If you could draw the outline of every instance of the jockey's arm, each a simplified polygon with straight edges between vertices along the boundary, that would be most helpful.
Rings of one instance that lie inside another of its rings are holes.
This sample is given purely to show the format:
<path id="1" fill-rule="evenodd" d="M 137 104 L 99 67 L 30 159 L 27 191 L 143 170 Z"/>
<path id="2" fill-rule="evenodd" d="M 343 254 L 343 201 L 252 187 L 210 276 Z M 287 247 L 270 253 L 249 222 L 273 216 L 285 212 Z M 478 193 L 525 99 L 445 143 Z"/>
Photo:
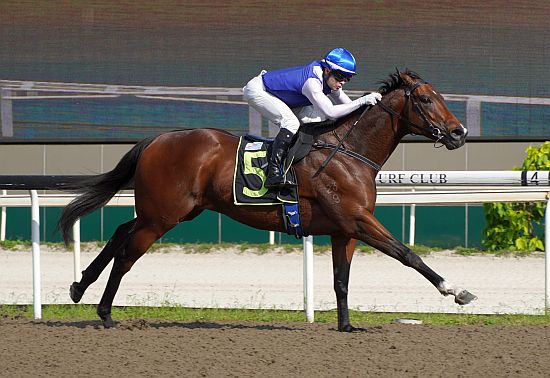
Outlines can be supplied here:
<path id="1" fill-rule="evenodd" d="M 322 85 L 318 80 L 311 78 L 306 81 L 302 89 L 302 94 L 308 98 L 315 108 L 319 109 L 323 113 L 330 119 L 336 119 L 344 116 L 352 112 L 360 107 L 363 103 L 358 99 L 351 101 L 348 96 L 339 89 L 340 93 L 335 101 L 336 102 L 346 101 L 346 97 L 348 102 L 334 104 L 328 96 L 323 93 L 322 89 Z"/>
<path id="2" fill-rule="evenodd" d="M 331 93 L 327 95 L 332 101 L 335 104 L 344 104 L 352 102 L 352 101 L 345 92 L 341 89 L 339 89 L 339 90 L 331 92 Z"/>

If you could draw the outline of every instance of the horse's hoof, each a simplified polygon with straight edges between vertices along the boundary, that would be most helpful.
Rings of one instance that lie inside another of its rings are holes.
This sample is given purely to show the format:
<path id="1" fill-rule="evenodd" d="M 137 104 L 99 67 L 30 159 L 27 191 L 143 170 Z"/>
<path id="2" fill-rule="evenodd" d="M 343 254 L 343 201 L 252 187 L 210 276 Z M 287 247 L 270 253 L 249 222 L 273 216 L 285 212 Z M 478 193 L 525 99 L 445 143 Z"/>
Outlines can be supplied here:
<path id="1" fill-rule="evenodd" d="M 460 305 L 465 305 L 477 299 L 477 297 L 466 290 L 462 290 L 459 294 L 455 296 L 455 303 L 459 304 Z"/>
<path id="2" fill-rule="evenodd" d="M 354 332 L 364 332 L 368 330 L 364 328 L 355 327 L 350 324 L 347 324 L 347 325 L 340 327 L 339 327 L 338 331 L 341 332 L 345 332 L 349 333 Z"/>
<path id="3" fill-rule="evenodd" d="M 109 328 L 113 328 L 117 325 L 116 324 L 112 319 L 110 315 L 106 315 L 101 317 L 104 328 L 109 329 Z"/>
<path id="4" fill-rule="evenodd" d="M 77 282 L 73 282 L 71 286 L 70 287 L 70 297 L 74 303 L 78 303 L 81 299 L 84 293 L 84 291 L 80 290 L 78 286 L 79 285 Z"/>
<path id="5" fill-rule="evenodd" d="M 112 328 L 116 326 L 116 324 L 112 319 L 110 311 L 110 307 L 104 308 L 98 306 L 97 311 L 97 315 L 101 318 L 104 328 Z"/>

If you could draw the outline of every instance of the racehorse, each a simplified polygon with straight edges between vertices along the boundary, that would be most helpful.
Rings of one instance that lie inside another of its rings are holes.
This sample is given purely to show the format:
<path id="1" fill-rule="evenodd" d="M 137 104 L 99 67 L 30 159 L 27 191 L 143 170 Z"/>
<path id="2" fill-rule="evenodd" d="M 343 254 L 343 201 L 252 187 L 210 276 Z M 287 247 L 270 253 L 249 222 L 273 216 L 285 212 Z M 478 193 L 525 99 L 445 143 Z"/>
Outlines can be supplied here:
<path id="1" fill-rule="evenodd" d="M 451 150 L 461 147 L 465 142 L 467 130 L 449 110 L 441 94 L 412 71 L 397 72 L 381 83 L 380 92 L 383 96 L 378 104 L 369 109 L 362 108 L 335 122 L 336 129 L 318 136 L 319 140 L 331 145 L 339 144 L 338 152 L 350 151 L 355 154 L 336 153 L 321 171 L 321 166 L 330 153 L 330 149 L 315 149 L 294 166 L 299 185 L 299 205 L 303 230 L 306 235 L 330 235 L 339 331 L 350 332 L 358 329 L 350 324 L 347 299 L 350 268 L 356 242 L 360 240 L 417 271 L 433 284 L 443 296 L 452 295 L 456 303 L 464 305 L 477 298 L 473 294 L 449 283 L 425 264 L 422 259 L 394 237 L 373 215 L 377 194 L 375 180 L 378 170 L 388 159 L 404 136 L 412 133 L 425 136 Z M 81 280 L 70 285 L 70 296 L 76 304 L 87 290 L 114 257 L 114 263 L 104 292 L 96 311 L 107 329 L 115 325 L 111 315 L 112 304 L 122 278 L 155 241 L 179 223 L 191 220 L 205 210 L 217 211 L 247 225 L 264 230 L 285 231 L 281 206 L 236 206 L 233 201 L 232 183 L 239 137 L 225 131 L 214 129 L 188 129 L 166 133 L 140 141 L 125 154 L 112 171 L 96 175 L 66 188 L 80 194 L 63 211 L 58 225 L 67 244 L 71 240 L 70 230 L 77 219 L 103 206 L 119 191 L 134 183 L 136 218 L 119 226 L 101 252 L 82 273 Z"/>

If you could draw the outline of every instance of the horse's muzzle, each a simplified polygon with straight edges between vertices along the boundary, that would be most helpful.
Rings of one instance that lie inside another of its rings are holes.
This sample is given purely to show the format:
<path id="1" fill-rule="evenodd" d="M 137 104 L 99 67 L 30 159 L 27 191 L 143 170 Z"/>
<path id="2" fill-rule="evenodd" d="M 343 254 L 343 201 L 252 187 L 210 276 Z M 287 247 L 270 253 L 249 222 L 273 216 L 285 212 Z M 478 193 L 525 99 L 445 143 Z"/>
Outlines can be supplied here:
<path id="1" fill-rule="evenodd" d="M 462 124 L 458 127 L 453 129 L 449 133 L 442 141 L 449 150 L 457 149 L 465 144 L 466 138 L 468 131 Z"/>

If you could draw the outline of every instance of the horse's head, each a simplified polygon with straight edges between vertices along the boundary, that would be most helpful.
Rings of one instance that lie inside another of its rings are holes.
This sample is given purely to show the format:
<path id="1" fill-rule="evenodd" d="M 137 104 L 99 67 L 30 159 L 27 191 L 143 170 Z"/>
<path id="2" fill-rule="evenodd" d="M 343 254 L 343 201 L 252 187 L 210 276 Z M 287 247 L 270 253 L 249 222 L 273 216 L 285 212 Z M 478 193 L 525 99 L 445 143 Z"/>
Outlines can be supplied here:
<path id="1" fill-rule="evenodd" d="M 404 97 L 403 108 L 399 113 L 383 104 L 379 104 L 385 110 L 397 116 L 407 126 L 407 133 L 423 135 L 433 140 L 437 143 L 441 143 L 451 150 L 458 148 L 464 145 L 467 134 L 467 130 L 451 111 L 448 108 L 442 96 L 435 90 L 431 84 L 425 82 L 416 74 L 410 71 L 402 73 L 398 71 L 391 75 L 388 81 L 384 82 L 380 90 L 383 95 L 395 89 L 399 89 L 403 91 Z"/>

